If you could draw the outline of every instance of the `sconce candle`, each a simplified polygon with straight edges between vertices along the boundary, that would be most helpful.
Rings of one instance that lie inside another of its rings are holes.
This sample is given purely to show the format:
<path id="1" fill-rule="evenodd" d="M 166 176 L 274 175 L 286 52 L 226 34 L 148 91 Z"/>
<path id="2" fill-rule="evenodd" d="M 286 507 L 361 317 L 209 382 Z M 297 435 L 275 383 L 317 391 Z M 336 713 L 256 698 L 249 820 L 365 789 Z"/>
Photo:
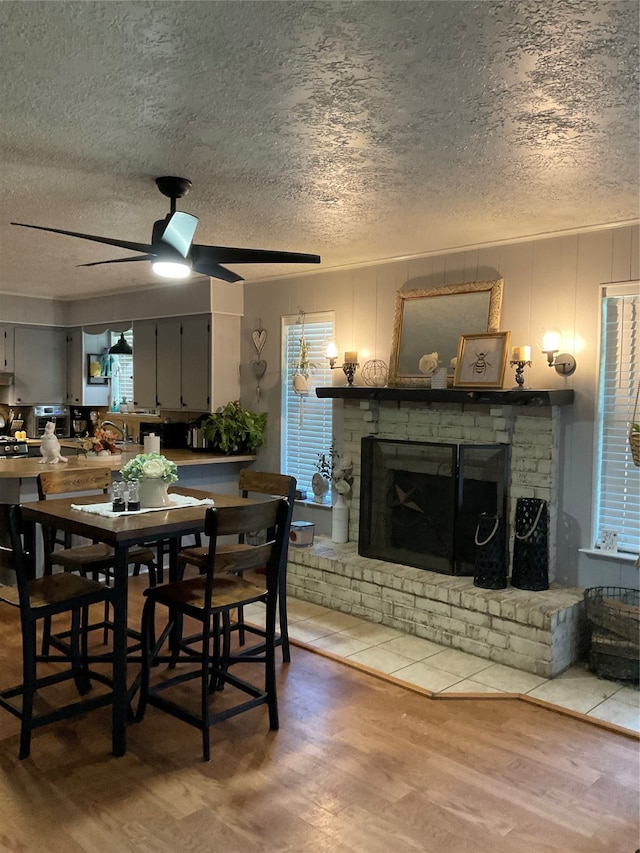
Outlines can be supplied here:
<path id="1" fill-rule="evenodd" d="M 529 362 L 531 359 L 531 346 L 518 346 L 513 348 L 512 357 L 512 361 L 517 362 L 521 361 L 524 362 Z"/>
<path id="2" fill-rule="evenodd" d="M 344 354 L 344 363 L 357 363 L 358 359 L 358 355 L 357 351 L 346 351 Z"/>

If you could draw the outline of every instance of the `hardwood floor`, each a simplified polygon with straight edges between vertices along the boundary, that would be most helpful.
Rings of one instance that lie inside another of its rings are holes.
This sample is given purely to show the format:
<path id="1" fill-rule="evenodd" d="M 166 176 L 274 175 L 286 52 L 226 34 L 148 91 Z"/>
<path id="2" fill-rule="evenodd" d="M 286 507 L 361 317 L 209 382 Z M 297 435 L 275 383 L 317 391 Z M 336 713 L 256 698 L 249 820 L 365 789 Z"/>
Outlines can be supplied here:
<path id="1" fill-rule="evenodd" d="M 639 741 L 515 699 L 458 699 L 436 700 L 295 646 L 290 666 L 279 664 L 280 731 L 269 732 L 265 706 L 218 725 L 212 731 L 212 762 L 202 762 L 199 732 L 151 707 L 142 723 L 129 727 L 127 755 L 116 760 L 110 756 L 109 708 L 36 731 L 29 760 L 18 762 L 18 723 L 6 713 L 0 714 L 0 852 L 16 853 L 237 853 L 507 853 L 633 853 L 639 846 Z M 0 624 L 2 685 L 18 680 L 20 661 L 17 622 L 3 609 Z M 145 578 L 132 579 L 132 622 L 139 612 L 137 590 Z"/>

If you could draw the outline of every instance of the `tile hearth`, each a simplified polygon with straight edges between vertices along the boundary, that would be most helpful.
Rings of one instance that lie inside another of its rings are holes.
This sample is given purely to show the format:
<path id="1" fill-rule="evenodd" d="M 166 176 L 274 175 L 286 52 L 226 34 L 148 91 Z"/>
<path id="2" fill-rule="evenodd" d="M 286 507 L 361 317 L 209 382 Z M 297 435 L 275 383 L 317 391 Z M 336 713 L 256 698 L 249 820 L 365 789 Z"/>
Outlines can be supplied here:
<path id="1" fill-rule="evenodd" d="M 440 695 L 453 694 L 523 694 L 557 707 L 581 713 L 596 720 L 615 725 L 632 732 L 640 733 L 640 693 L 636 685 L 601 679 L 587 669 L 585 662 L 578 662 L 556 678 L 550 680 L 403 633 L 397 630 L 296 598 L 288 597 L 289 631 L 291 639 L 384 674 Z M 246 614 L 250 621 L 260 624 L 264 621 L 264 608 L 253 604 Z M 295 663 L 295 647 L 292 651 L 292 662 Z"/>
<path id="2" fill-rule="evenodd" d="M 395 629 L 405 634 L 544 678 L 554 678 L 584 657 L 587 641 L 582 590 L 552 584 L 549 590 L 533 592 L 508 587 L 503 590 L 490 590 L 474 587 L 472 577 L 446 575 L 359 556 L 355 541 L 339 545 L 324 537 L 317 537 L 312 546 L 289 549 L 288 570 L 288 588 L 294 597 Z"/>

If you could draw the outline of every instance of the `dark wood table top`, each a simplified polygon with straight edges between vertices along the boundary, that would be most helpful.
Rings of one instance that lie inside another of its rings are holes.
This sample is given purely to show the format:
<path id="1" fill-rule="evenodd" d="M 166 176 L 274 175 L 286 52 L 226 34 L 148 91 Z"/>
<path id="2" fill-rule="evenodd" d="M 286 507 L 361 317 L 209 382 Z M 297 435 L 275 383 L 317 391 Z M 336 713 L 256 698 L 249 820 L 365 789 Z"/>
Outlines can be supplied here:
<path id="1" fill-rule="evenodd" d="M 206 505 L 174 508 L 121 516 L 113 518 L 72 508 L 73 504 L 91 504 L 101 502 L 102 496 L 91 495 L 57 498 L 24 503 L 22 507 L 24 520 L 47 525 L 55 525 L 68 531 L 89 538 L 96 538 L 112 547 L 134 544 L 142 539 L 169 538 L 174 535 L 186 534 L 203 530 Z M 212 498 L 217 506 L 237 506 L 254 501 L 237 496 L 180 487 L 170 487 L 169 492 L 201 499 Z M 104 502 L 108 504 L 111 498 L 104 496 Z"/>

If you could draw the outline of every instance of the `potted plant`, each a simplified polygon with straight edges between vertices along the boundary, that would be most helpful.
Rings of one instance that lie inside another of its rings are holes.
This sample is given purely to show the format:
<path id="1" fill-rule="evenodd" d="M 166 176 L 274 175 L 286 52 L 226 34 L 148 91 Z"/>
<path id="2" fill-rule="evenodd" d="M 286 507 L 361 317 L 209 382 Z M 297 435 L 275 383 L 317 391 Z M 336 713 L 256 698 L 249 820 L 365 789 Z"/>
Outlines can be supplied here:
<path id="1" fill-rule="evenodd" d="M 301 333 L 299 341 L 299 348 L 298 359 L 294 369 L 292 380 L 293 389 L 296 394 L 301 397 L 308 396 L 309 392 L 309 379 L 311 372 L 316 366 L 309 358 L 309 348 L 305 338 L 304 325 L 304 313 L 301 313 Z"/>
<path id="2" fill-rule="evenodd" d="M 175 463 L 169 460 L 165 456 L 155 452 L 136 454 L 120 471 L 122 480 L 127 483 L 137 481 L 139 485 L 139 499 L 142 508 L 167 506 L 169 502 L 167 486 L 178 481 L 177 467 Z"/>
<path id="3" fill-rule="evenodd" d="M 205 438 L 212 448 L 227 454 L 255 454 L 264 443 L 265 439 L 267 420 L 267 412 L 257 413 L 243 408 L 238 401 L 231 401 L 217 411 L 206 416 L 200 424 Z"/>

